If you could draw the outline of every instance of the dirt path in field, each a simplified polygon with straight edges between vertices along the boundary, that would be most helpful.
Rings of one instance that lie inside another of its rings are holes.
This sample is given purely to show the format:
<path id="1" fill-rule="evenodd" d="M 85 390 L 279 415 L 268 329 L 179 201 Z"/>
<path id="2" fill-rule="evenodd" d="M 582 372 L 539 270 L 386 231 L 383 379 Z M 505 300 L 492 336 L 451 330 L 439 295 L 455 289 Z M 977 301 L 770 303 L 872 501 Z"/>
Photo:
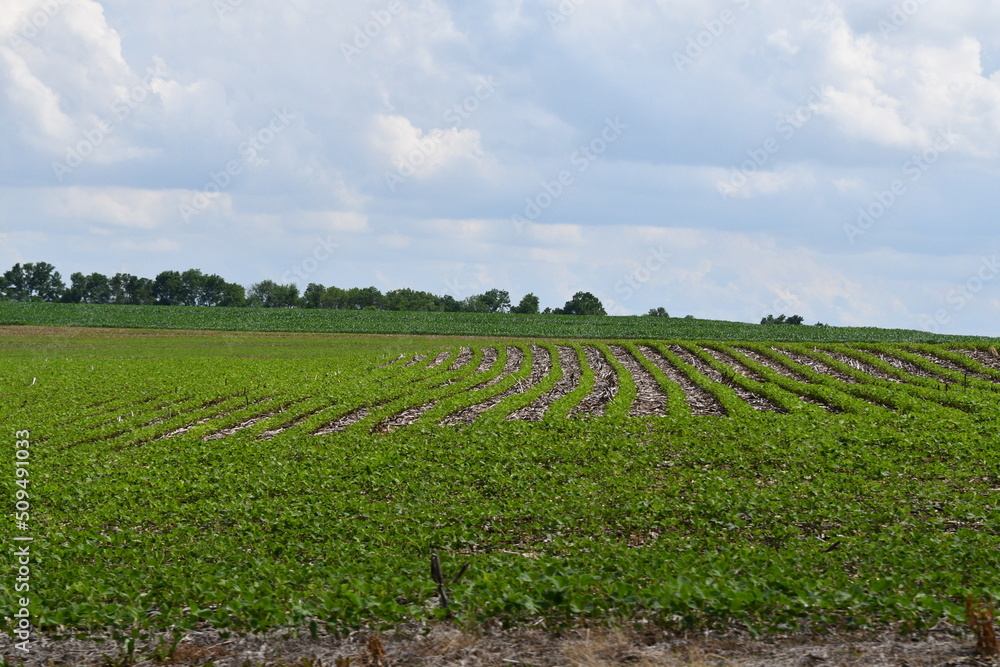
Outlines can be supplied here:
<path id="1" fill-rule="evenodd" d="M 725 410 L 715 397 L 694 383 L 687 375 L 676 368 L 654 348 L 647 346 L 638 346 L 643 355 L 661 370 L 669 380 L 679 385 L 685 394 L 685 401 L 690 407 L 694 415 L 709 416 L 725 416 Z"/>
<path id="2" fill-rule="evenodd" d="M 470 423 L 506 398 L 515 394 L 526 392 L 542 381 L 552 368 L 551 355 L 547 349 L 533 344 L 529 349 L 531 353 L 531 370 L 529 376 L 519 381 L 506 390 L 481 402 L 467 407 L 449 416 L 440 423 L 453 425 L 460 423 Z M 508 348 L 508 363 L 502 375 L 482 386 L 490 386 L 500 382 L 504 376 L 509 375 L 506 371 L 512 364 L 511 350 L 517 350 L 519 358 L 512 370 L 516 371 L 523 359 L 523 355 L 518 348 Z"/>
<path id="3" fill-rule="evenodd" d="M 231 427 L 222 429 L 216 432 L 207 435 L 202 438 L 203 441 L 210 441 L 224 438 L 228 436 L 233 435 L 262 421 L 281 413 L 285 408 L 268 412 L 245 420 Z"/>
<path id="4" fill-rule="evenodd" d="M 599 349 L 592 346 L 583 346 L 588 364 L 594 372 L 594 384 L 590 394 L 581 400 L 569 413 L 570 417 L 588 413 L 593 416 L 604 416 L 607 405 L 617 393 L 618 388 L 617 375 L 614 368 Z"/>
<path id="5" fill-rule="evenodd" d="M 307 629 L 275 631 L 266 634 L 222 636 L 217 629 L 201 629 L 183 634 L 170 661 L 155 660 L 156 647 L 170 647 L 173 638 L 167 633 L 136 643 L 136 664 L 147 666 L 202 667 L 210 663 L 216 667 L 287 667 L 351 665 L 375 667 L 497 667 L 518 665 L 540 667 L 611 667 L 616 666 L 655 667 L 987 667 L 998 662 L 974 656 L 975 639 L 953 627 L 943 626 L 919 636 L 903 636 L 890 631 L 812 634 L 805 632 L 756 639 L 741 631 L 669 634 L 656 631 L 614 630 L 598 627 L 549 632 L 541 624 L 513 629 L 487 628 L 464 630 L 443 622 L 432 626 L 412 625 L 379 635 L 362 629 L 340 637 L 320 632 L 314 640 Z M 72 638 L 55 641 L 35 637 L 28 655 L 16 650 L 9 634 L 0 636 L 0 653 L 9 663 L 33 667 L 103 667 L 109 664 L 127 664 L 121 645 L 108 637 L 103 643 Z"/>
<path id="6" fill-rule="evenodd" d="M 675 344 L 668 347 L 672 352 L 711 380 L 728 387 L 742 400 L 758 411 L 779 412 L 786 412 L 767 398 L 754 393 L 741 387 L 692 353 L 679 345 Z"/>
<path id="7" fill-rule="evenodd" d="M 630 409 L 630 416 L 667 416 L 667 396 L 651 373 L 645 369 L 625 347 L 610 344 L 609 348 L 617 361 L 623 365 L 631 375 L 636 388 L 636 396 Z"/>
<path id="8" fill-rule="evenodd" d="M 572 392 L 578 385 L 582 374 L 576 352 L 573 348 L 562 346 L 557 346 L 559 364 L 562 371 L 562 377 L 553 387 L 531 403 L 508 416 L 508 420 L 517 420 L 537 422 L 542 420 L 550 405 L 560 398 Z"/>

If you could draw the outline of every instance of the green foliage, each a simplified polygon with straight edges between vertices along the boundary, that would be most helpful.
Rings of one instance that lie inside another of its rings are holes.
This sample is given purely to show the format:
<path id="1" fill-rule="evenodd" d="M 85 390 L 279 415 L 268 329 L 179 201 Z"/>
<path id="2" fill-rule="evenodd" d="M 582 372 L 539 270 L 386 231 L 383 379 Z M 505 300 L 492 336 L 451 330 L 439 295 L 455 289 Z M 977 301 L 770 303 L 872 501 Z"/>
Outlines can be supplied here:
<path id="1" fill-rule="evenodd" d="M 481 339 L 363 337 L 300 335 L 79 332 L 41 336 L 13 330 L 0 333 L 0 389 L 6 400 L 0 430 L 31 430 L 32 551 L 39 576 L 32 579 L 32 613 L 43 632 L 112 628 L 134 642 L 148 631 L 210 625 L 239 632 L 293 625 L 340 632 L 370 622 L 393 624 L 436 617 L 426 603 L 437 591 L 427 572 L 429 550 L 440 552 L 445 572 L 467 571 L 448 591 L 458 622 L 546 620 L 547 628 L 612 620 L 694 630 L 743 623 L 755 631 L 906 624 L 913 629 L 964 618 L 964 599 L 1000 600 L 994 576 L 1000 564 L 997 426 L 1000 410 L 998 383 L 928 362 L 928 354 L 990 377 L 986 367 L 945 346 L 922 345 L 650 341 L 620 343 L 662 384 L 667 395 L 668 417 L 627 417 L 637 387 L 605 342 L 587 342 L 607 355 L 620 387 L 604 418 L 565 418 L 595 385 L 582 344 L 571 342 L 584 376 L 576 390 L 551 405 L 541 423 L 508 422 L 506 414 L 556 385 L 562 376 L 554 341 L 543 342 L 554 365 L 542 383 L 497 405 L 492 415 L 462 427 L 439 426 L 444 415 L 516 387 L 532 370 L 528 354 L 515 373 L 498 378 L 511 345 L 530 352 L 528 342 Z M 680 389 L 637 352 L 639 344 L 651 346 L 727 407 L 728 417 L 691 416 Z M 737 398 L 735 387 L 764 395 L 788 410 L 788 414 L 758 413 Z M 375 429 L 385 418 L 434 402 L 411 424 L 388 433 Z M 340 432 L 314 436 L 324 425 L 363 407 L 367 416 Z M 765 380 L 745 379 L 707 349 L 738 360 Z M 817 371 L 787 355 L 835 367 L 849 382 Z M 0 588 L 0 609 L 9 618 L 16 594 L 10 585 Z M 841 358 L 892 374 L 897 381 L 878 379 Z M 497 363 L 479 373 L 486 347 L 498 349 Z M 0 551 L 0 568 L 15 568 L 13 550 Z M 453 366 L 462 345 L 473 351 L 465 364 Z M 707 366 L 724 375 L 720 383 L 698 370 Z M 14 526 L 5 522 L 0 538 L 9 540 Z M 837 412 L 804 401 L 813 396 Z M 743 353 L 775 362 L 772 369 Z"/>
<path id="2" fill-rule="evenodd" d="M 518 305 L 512 308 L 510 312 L 517 314 L 539 314 L 539 298 L 530 292 L 522 298 Z"/>
<path id="3" fill-rule="evenodd" d="M 667 310 L 661 306 L 662 307 L 653 308 L 649 310 L 646 314 L 646 316 L 655 317 L 669 317 Z"/>
<path id="4" fill-rule="evenodd" d="M 555 314 L 594 316 L 606 316 L 607 314 L 601 302 L 596 296 L 589 292 L 585 292 L 581 291 L 574 294 L 572 298 L 568 301 L 562 309 L 555 309 Z"/>
<path id="5" fill-rule="evenodd" d="M 803 317 L 798 315 L 786 316 L 782 314 L 776 317 L 773 315 L 768 315 L 762 319 L 760 323 L 763 325 L 772 324 L 782 324 L 801 325 L 805 321 Z"/>

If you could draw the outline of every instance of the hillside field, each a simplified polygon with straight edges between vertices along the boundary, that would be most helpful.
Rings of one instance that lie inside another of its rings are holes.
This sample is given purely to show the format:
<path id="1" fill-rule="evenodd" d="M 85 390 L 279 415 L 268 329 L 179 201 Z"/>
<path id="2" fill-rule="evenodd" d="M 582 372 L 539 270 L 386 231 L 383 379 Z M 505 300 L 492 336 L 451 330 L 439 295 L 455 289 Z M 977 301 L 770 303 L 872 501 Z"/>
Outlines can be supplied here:
<path id="1" fill-rule="evenodd" d="M 202 627 L 249 632 L 297 626 L 327 632 L 445 618 L 474 625 L 493 619 L 513 626 L 542 622 L 549 629 L 607 622 L 672 630 L 740 627 L 762 634 L 799 628 L 925 628 L 943 622 L 964 624 L 966 597 L 1000 602 L 1000 447 L 1000 354 L 990 342 L 784 342 L 729 338 L 523 338 L 90 329 L 14 326 L 0 328 L 0 381 L 9 515 L 19 488 L 31 506 L 25 527 L 6 521 L 0 535 L 31 536 L 31 612 L 37 628 L 49 634 L 115 628 L 124 633 Z M 442 610 L 429 566 L 432 551 L 439 555 L 451 607 Z M 10 574 L 0 582 L 0 611 L 11 620 L 19 600 Z M 16 485 L 15 460 L 28 460 L 25 485 Z M 5 573 L 17 570 L 10 548 L 0 558 Z"/>

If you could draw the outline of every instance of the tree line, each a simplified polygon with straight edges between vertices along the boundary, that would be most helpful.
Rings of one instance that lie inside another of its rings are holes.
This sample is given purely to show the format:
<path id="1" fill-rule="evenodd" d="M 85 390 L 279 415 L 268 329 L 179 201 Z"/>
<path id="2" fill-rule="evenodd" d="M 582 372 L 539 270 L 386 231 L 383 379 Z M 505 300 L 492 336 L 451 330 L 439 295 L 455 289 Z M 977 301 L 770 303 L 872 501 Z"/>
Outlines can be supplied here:
<path id="1" fill-rule="evenodd" d="M 296 284 L 281 284 L 268 280 L 252 284 L 248 289 L 239 284 L 228 282 L 216 274 L 206 274 L 196 268 L 183 271 L 163 271 L 152 279 L 121 272 L 109 277 L 100 273 L 72 273 L 68 287 L 54 266 L 45 262 L 16 264 L 3 275 L 0 285 L 0 300 L 101 304 L 209 306 L 370 310 L 587 315 L 607 315 L 599 298 L 588 292 L 578 292 L 561 308 L 539 310 L 539 298 L 529 292 L 514 306 L 507 290 L 494 289 L 459 300 L 449 295 L 439 296 L 428 292 L 406 288 L 382 292 L 375 287 L 342 288 L 310 283 L 302 293 Z M 666 316 L 666 311 L 661 308 L 648 314 Z"/>

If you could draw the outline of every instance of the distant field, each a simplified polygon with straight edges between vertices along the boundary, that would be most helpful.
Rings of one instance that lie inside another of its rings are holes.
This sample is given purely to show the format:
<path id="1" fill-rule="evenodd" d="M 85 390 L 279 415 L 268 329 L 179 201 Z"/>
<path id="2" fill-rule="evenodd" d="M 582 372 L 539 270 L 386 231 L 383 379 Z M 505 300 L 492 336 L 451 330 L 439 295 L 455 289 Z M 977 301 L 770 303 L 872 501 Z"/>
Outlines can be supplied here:
<path id="1" fill-rule="evenodd" d="M 765 325 L 682 318 L 630 317 L 611 317 L 362 311 L 164 306 L 134 306 L 0 302 L 0 325 L 16 325 L 282 332 L 417 334 L 464 336 L 506 336 L 527 338 L 737 340 L 805 341 L 828 342 L 941 342 L 957 340 L 999 340 L 973 336 L 950 336 L 910 330 L 846 327 L 822 327 L 798 325 Z"/>
<path id="2" fill-rule="evenodd" d="M 12 471 L 15 431 L 30 431 L 29 520 L 20 534 L 32 535 L 32 611 L 41 627 L 151 629 L 197 625 L 257 630 L 287 625 L 336 628 L 442 617 L 428 570 L 430 551 L 440 552 L 455 615 L 472 624 L 497 617 L 513 624 L 545 621 L 547 629 L 593 621 L 647 622 L 659 627 L 708 629 L 736 623 L 763 632 L 805 625 L 849 628 L 903 623 L 912 628 L 964 620 L 964 596 L 1000 601 L 996 573 L 1000 567 L 1000 451 L 995 444 L 1000 411 L 1000 355 L 988 345 L 790 343 L 741 341 L 506 339 L 79 330 L 12 327 L 0 330 L 0 422 Z M 16 600 L 11 575 L 0 582 L 0 613 L 11 619 Z M 16 558 L 10 548 L 0 553 L 0 568 L 12 573 Z M 4 493 L 12 513 L 16 488 L 11 472 Z M 9 541 L 15 525 L 0 523 L 0 537 Z"/>

